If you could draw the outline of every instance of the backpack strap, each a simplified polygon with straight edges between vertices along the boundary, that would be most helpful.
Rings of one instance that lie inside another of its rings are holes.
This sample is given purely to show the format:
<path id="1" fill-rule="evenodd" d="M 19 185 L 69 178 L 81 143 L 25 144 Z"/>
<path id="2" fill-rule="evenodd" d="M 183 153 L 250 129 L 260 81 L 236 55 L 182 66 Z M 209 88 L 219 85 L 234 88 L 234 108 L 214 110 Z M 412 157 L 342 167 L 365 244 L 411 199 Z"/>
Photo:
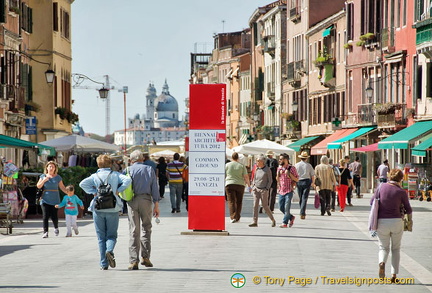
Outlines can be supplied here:
<path id="1" fill-rule="evenodd" d="M 114 170 L 111 170 L 105 181 L 105 183 L 99 176 L 97 172 L 96 175 L 99 179 L 101 181 L 101 185 L 102 184 L 106 185 L 108 182 L 108 180 L 110 176 L 113 171 Z"/>

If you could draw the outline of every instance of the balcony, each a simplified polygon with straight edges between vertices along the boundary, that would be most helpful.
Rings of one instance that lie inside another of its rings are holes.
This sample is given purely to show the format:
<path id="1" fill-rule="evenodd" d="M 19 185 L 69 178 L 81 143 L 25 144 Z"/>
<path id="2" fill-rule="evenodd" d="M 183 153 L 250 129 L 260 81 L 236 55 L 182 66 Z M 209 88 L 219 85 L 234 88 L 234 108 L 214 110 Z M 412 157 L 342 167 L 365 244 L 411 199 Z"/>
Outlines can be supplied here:
<path id="1" fill-rule="evenodd" d="M 287 81 L 292 85 L 290 86 L 296 87 L 300 86 L 301 77 L 306 73 L 304 66 L 304 60 L 298 60 L 300 61 L 291 62 L 287 64 Z"/>
<path id="2" fill-rule="evenodd" d="M 275 83 L 273 82 L 268 82 L 267 85 L 267 96 L 269 100 L 274 101 L 275 99 Z"/>
<path id="3" fill-rule="evenodd" d="M 385 28 L 381 30 L 381 44 L 382 50 L 386 53 L 392 53 L 395 51 L 394 40 L 394 28 L 392 28 L 391 27 L 390 32 L 388 28 Z"/>
<path id="4" fill-rule="evenodd" d="M 396 104 L 388 103 L 386 104 L 376 104 L 375 107 L 377 114 L 376 116 L 378 129 L 387 128 L 402 128 L 406 127 L 407 123 L 407 113 L 406 104 Z"/>
<path id="5" fill-rule="evenodd" d="M 264 44 L 264 52 L 270 54 L 273 58 L 275 55 L 275 50 L 276 46 L 275 37 L 274 35 L 268 35 L 263 38 Z"/>
<path id="6" fill-rule="evenodd" d="M 358 119 L 357 124 L 361 126 L 366 126 L 375 125 L 376 123 L 376 117 L 374 109 L 372 104 L 361 104 L 359 105 L 358 106 Z"/>
<path id="7" fill-rule="evenodd" d="M 300 22 L 301 18 L 301 15 L 298 10 L 298 7 L 293 7 L 295 8 L 290 9 L 290 15 L 289 20 L 293 22 L 293 23 L 297 23 Z"/>

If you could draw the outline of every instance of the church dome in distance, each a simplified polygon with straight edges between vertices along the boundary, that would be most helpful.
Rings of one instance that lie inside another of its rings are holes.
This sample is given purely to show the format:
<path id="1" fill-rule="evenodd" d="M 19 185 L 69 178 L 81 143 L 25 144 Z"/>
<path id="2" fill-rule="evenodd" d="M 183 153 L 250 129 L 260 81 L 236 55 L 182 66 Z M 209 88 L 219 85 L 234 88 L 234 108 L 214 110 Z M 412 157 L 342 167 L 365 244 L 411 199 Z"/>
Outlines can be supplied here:
<path id="1" fill-rule="evenodd" d="M 165 82 L 161 95 L 158 96 L 155 101 L 156 111 L 159 112 L 178 112 L 178 104 L 176 100 L 173 96 L 171 96 L 169 92 L 169 88 L 167 84 L 167 83 L 166 79 Z"/>

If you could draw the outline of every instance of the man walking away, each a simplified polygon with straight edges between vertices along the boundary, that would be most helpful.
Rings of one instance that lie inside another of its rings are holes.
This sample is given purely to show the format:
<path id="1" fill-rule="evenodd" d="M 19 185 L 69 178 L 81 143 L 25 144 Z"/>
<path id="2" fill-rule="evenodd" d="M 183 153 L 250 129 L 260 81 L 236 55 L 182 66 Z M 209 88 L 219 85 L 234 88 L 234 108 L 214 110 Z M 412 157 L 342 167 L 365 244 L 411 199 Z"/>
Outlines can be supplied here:
<path id="1" fill-rule="evenodd" d="M 361 185 L 361 179 L 362 169 L 362 165 L 360 162 L 359 156 L 358 158 L 357 156 L 354 163 L 350 164 L 351 170 L 353 174 L 353 181 L 355 186 L 357 198 L 360 198 L 361 196 L 361 191 L 360 193 Z"/>
<path id="2" fill-rule="evenodd" d="M 157 182 L 157 178 L 152 167 L 144 164 L 144 157 L 142 151 L 136 150 L 131 153 L 130 158 L 133 165 L 129 167 L 129 173 L 132 179 L 134 195 L 133 199 L 127 202 L 128 207 L 129 229 L 129 255 L 130 261 L 129 270 L 138 270 L 139 253 L 141 248 L 141 264 L 147 267 L 154 267 L 150 260 L 152 224 L 152 216 L 159 217 L 159 203 L 160 197 Z M 154 205 L 152 210 L 152 202 Z"/>
<path id="3" fill-rule="evenodd" d="M 180 155 L 176 152 L 173 157 L 174 161 L 167 164 L 167 177 L 169 178 L 169 182 L 170 196 L 172 210 L 171 213 L 176 213 L 174 212 L 180 213 L 180 206 L 182 198 L 183 188 L 182 172 L 183 172 L 185 167 L 184 163 L 179 161 Z"/>
<path id="4" fill-rule="evenodd" d="M 313 168 L 311 164 L 306 161 L 309 157 L 308 153 L 304 150 L 298 157 L 302 160 L 295 165 L 295 167 L 297 172 L 299 176 L 299 180 L 297 183 L 297 189 L 299 197 L 300 213 L 300 218 L 305 220 L 306 216 L 306 207 L 311 185 L 314 183 L 315 173 Z"/>

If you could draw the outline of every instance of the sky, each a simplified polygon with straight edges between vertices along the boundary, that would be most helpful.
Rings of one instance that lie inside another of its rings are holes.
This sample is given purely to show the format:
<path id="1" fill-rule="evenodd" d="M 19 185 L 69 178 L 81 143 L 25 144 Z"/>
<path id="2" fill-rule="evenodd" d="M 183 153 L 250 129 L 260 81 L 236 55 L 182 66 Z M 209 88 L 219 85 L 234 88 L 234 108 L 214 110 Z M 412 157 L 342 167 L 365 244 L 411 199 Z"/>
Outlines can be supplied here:
<path id="1" fill-rule="evenodd" d="M 190 52 L 210 52 L 213 48 L 213 36 L 218 33 L 240 31 L 248 27 L 249 19 L 257 8 L 275 2 L 259 0 L 220 0 L 216 1 L 196 0 L 167 0 L 163 1 L 135 0 L 120 1 L 116 0 L 75 0 L 72 5 L 71 25 L 72 29 L 72 73 L 83 74 L 98 82 L 105 82 L 105 76 L 109 75 L 110 85 L 115 87 L 110 93 L 110 133 L 124 128 L 124 104 L 123 93 L 118 91 L 128 85 L 128 93 L 126 97 L 126 110 L 128 119 L 145 113 L 145 101 L 146 91 L 150 82 L 154 83 L 158 96 L 161 92 L 166 78 L 170 93 L 179 103 L 179 116 L 183 117 L 185 109 L 184 101 L 189 95 Z M 105 135 L 106 123 L 105 113 L 106 103 L 98 98 L 98 89 L 102 85 L 85 80 L 81 85 L 89 88 L 74 88 L 72 94 L 74 102 L 72 110 L 79 115 L 79 121 L 85 132 Z"/>

